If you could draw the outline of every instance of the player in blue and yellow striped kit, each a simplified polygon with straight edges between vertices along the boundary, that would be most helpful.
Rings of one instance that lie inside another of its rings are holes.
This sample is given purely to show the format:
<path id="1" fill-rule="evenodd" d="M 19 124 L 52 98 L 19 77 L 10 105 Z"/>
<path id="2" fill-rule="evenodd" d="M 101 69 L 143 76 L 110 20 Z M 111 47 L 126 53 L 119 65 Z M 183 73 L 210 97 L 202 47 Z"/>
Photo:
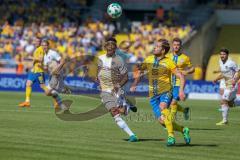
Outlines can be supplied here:
<path id="1" fill-rule="evenodd" d="M 181 100 L 184 100 L 185 96 L 183 91 L 185 82 L 184 76 L 179 72 L 176 66 L 173 61 L 169 58 L 165 56 L 170 48 L 168 41 L 164 39 L 159 39 L 155 44 L 153 52 L 154 55 L 148 56 L 139 68 L 142 75 L 136 78 L 130 90 L 135 91 L 137 83 L 140 81 L 140 77 L 143 75 L 144 71 L 147 71 L 149 83 L 149 91 L 150 103 L 152 107 L 154 114 L 158 120 L 162 125 L 165 125 L 168 132 L 168 136 L 167 145 L 170 146 L 175 144 L 174 130 L 183 133 L 186 143 L 189 144 L 190 142 L 190 138 L 188 128 L 184 128 L 175 123 L 172 119 L 171 113 L 169 109 L 170 104 L 172 99 L 172 90 L 171 75 L 173 74 L 180 79 L 180 89 L 179 96 Z"/>
<path id="2" fill-rule="evenodd" d="M 44 51 L 42 46 L 41 45 L 41 38 L 37 37 L 36 37 L 34 41 L 34 42 L 36 49 L 33 54 L 33 66 L 32 70 L 28 73 L 28 76 L 26 84 L 26 97 L 25 101 L 19 104 L 19 107 L 30 107 L 30 100 L 32 89 L 33 82 L 34 83 L 39 83 L 41 88 L 45 91 L 47 90 L 47 88 L 45 84 L 44 70 L 43 65 L 43 60 L 45 52 Z"/>
<path id="3" fill-rule="evenodd" d="M 182 43 L 181 39 L 177 38 L 174 38 L 172 44 L 173 52 L 166 55 L 169 58 L 174 62 L 178 70 L 185 76 L 194 72 L 194 68 L 188 56 L 182 52 L 181 47 L 182 49 Z M 185 120 L 189 119 L 189 108 L 187 107 L 185 108 L 178 104 L 179 98 L 180 80 L 180 79 L 173 74 L 172 77 L 172 83 L 173 87 L 172 92 L 173 97 L 171 104 L 171 113 L 174 120 L 176 115 L 177 111 L 183 112 Z"/>

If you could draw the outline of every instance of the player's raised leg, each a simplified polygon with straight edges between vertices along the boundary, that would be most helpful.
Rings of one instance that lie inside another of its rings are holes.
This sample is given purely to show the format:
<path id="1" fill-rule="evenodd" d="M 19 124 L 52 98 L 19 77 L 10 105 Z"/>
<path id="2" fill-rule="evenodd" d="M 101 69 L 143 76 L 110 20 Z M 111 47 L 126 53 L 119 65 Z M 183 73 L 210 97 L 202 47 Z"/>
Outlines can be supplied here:
<path id="1" fill-rule="evenodd" d="M 150 103 L 152 107 L 153 112 L 156 118 L 157 118 L 161 125 L 165 126 L 167 130 L 168 134 L 167 146 L 171 146 L 175 144 L 175 140 L 173 127 L 171 113 L 169 109 L 167 109 L 168 105 L 171 101 L 171 99 L 170 94 L 164 93 L 153 97 L 150 99 Z"/>

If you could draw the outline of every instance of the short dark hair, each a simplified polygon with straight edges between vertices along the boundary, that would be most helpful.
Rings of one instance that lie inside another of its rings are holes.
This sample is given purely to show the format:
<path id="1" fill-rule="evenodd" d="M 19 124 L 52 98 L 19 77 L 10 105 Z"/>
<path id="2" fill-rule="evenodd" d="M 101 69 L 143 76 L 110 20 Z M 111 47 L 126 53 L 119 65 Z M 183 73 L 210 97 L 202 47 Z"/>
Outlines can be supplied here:
<path id="1" fill-rule="evenodd" d="M 165 50 L 165 54 L 168 53 L 169 49 L 170 51 L 170 45 L 167 39 L 160 39 L 157 41 L 162 43 L 162 46 Z"/>
<path id="2" fill-rule="evenodd" d="M 49 46 L 50 43 L 49 42 L 47 39 L 43 39 L 41 43 L 45 43 Z"/>
<path id="3" fill-rule="evenodd" d="M 182 40 L 180 38 L 176 37 L 174 38 L 173 38 L 172 42 L 180 42 L 178 43 L 182 44 Z"/>
<path id="4" fill-rule="evenodd" d="M 117 43 L 117 41 L 114 37 L 110 37 L 106 39 L 106 43 L 107 42 L 111 41 Z"/>
<path id="5" fill-rule="evenodd" d="M 229 54 L 229 50 L 225 48 L 223 48 L 219 50 L 221 51 L 219 52 L 223 52 L 227 54 L 228 55 Z"/>

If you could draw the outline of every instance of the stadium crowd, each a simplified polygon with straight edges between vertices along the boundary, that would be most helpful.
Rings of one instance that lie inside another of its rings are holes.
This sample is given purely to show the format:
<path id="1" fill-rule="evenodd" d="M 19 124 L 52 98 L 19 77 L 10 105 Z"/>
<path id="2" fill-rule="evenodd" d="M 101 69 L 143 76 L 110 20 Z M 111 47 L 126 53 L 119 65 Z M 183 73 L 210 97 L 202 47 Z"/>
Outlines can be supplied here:
<path id="1" fill-rule="evenodd" d="M 71 57 L 76 55 L 80 55 L 87 54 L 95 55 L 102 50 L 102 44 L 104 41 L 105 37 L 109 36 L 113 34 L 115 29 L 114 25 L 110 24 L 106 24 L 99 22 L 92 22 L 84 24 L 79 26 L 75 24 L 66 22 L 61 25 L 57 24 L 32 23 L 28 26 L 15 24 L 11 25 L 6 21 L 1 27 L 2 31 L 0 41 L 0 58 L 7 60 L 16 59 L 18 62 L 20 59 L 19 57 L 26 59 L 31 56 L 35 48 L 32 43 L 33 39 L 36 35 L 50 40 L 51 42 L 51 48 L 56 49 L 63 57 L 67 56 Z M 176 37 L 185 38 L 191 31 L 191 26 L 179 27 L 172 27 L 160 26 L 155 28 L 150 24 L 145 25 L 141 25 L 137 27 L 133 27 L 132 31 L 129 35 L 129 39 L 133 41 L 133 44 L 129 51 L 133 54 L 131 55 L 136 57 L 134 61 L 141 61 L 151 52 L 153 45 L 154 40 L 165 37 L 171 41 L 171 37 Z"/>
<path id="2" fill-rule="evenodd" d="M 0 13 L 3 17 L 0 22 L 1 26 L 0 43 L 0 68 L 7 68 L 17 66 L 17 73 L 20 74 L 26 73 L 27 70 L 32 67 L 27 59 L 31 57 L 35 48 L 32 42 L 35 36 L 38 36 L 44 39 L 49 39 L 51 48 L 59 52 L 64 57 L 72 57 L 78 55 L 86 55 L 84 54 L 96 55 L 102 53 L 102 45 L 106 37 L 115 35 L 117 26 L 112 23 L 94 20 L 90 18 L 83 22 L 77 21 L 79 15 L 69 15 L 71 10 L 65 10 L 62 3 L 56 7 L 50 7 L 55 4 L 49 4 L 47 8 L 48 12 L 44 12 L 44 6 L 42 6 L 38 9 L 37 0 L 26 3 L 20 5 L 27 5 L 27 7 L 19 7 L 18 3 L 9 4 L 5 7 L 1 5 Z M 136 24 L 132 23 L 131 30 L 129 33 L 122 34 L 120 33 L 116 36 L 119 42 L 126 39 L 132 41 L 131 46 L 128 51 L 131 56 L 131 62 L 134 63 L 138 61 L 141 61 L 150 54 L 153 48 L 153 43 L 155 39 L 164 38 L 170 40 L 174 37 L 184 38 L 188 37 L 192 30 L 191 25 L 179 26 L 167 26 L 160 23 L 156 24 L 150 23 L 138 23 Z M 75 14 L 75 11 L 70 13 Z"/>

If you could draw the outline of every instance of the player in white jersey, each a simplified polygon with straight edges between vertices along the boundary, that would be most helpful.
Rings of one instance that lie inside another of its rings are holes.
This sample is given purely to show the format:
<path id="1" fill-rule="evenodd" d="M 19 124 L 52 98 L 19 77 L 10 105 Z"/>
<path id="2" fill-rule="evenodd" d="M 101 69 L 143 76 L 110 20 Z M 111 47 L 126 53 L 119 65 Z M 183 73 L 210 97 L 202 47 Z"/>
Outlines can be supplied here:
<path id="1" fill-rule="evenodd" d="M 113 38 L 109 38 L 106 42 L 104 46 L 104 47 L 107 52 L 107 53 L 102 55 L 97 58 L 99 58 L 98 67 L 98 79 L 100 83 L 101 92 L 100 96 L 104 105 L 111 114 L 115 121 L 118 126 L 129 135 L 129 141 L 132 142 L 138 141 L 137 137 L 131 130 L 128 126 L 126 122 L 121 118 L 121 114 L 125 113 L 125 108 L 121 106 L 119 106 L 118 100 L 118 96 L 121 91 L 122 93 L 122 88 L 124 84 L 128 81 L 128 73 L 125 64 L 120 56 L 116 55 L 117 43 L 115 39 Z"/>
<path id="2" fill-rule="evenodd" d="M 223 120 L 218 123 L 215 124 L 218 125 L 226 125 L 228 122 L 229 103 L 229 102 L 236 98 L 237 88 L 237 84 L 239 77 L 239 73 L 238 75 L 239 70 L 237 64 L 228 57 L 229 55 L 229 51 L 226 49 L 221 49 L 220 52 L 220 59 L 219 63 L 220 67 L 220 73 L 213 82 L 215 83 L 216 82 L 222 79 L 225 80 L 221 82 L 221 83 L 225 82 L 225 86 L 222 83 L 222 87 L 224 87 L 226 88 L 222 88 L 223 90 L 223 92 L 221 98 L 221 104 L 222 114 Z"/>
<path id="3" fill-rule="evenodd" d="M 42 45 L 46 53 L 45 52 L 44 58 L 43 65 L 44 63 L 44 68 L 49 74 L 49 83 L 47 87 L 46 95 L 48 96 L 52 96 L 54 100 L 54 107 L 56 110 L 57 112 L 60 108 L 62 111 L 67 110 L 67 107 L 63 104 L 61 99 L 58 93 L 63 93 L 64 87 L 64 79 L 63 75 L 62 68 L 65 63 L 65 60 L 61 58 L 61 56 L 55 51 L 51 49 L 49 49 L 49 42 L 44 40 Z"/>

